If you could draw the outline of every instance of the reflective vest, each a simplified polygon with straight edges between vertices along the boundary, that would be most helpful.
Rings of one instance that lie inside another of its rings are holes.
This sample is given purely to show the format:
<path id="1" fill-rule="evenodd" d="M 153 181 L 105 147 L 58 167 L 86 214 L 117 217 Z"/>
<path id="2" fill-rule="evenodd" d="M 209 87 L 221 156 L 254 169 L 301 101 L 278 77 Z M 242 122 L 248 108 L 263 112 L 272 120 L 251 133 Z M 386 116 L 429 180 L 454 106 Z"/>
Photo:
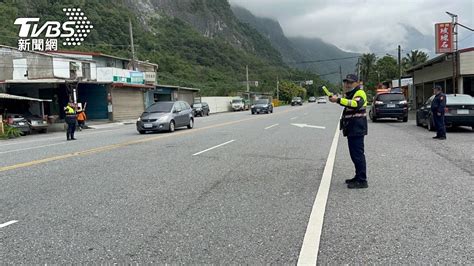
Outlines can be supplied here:
<path id="1" fill-rule="evenodd" d="M 66 106 L 65 111 L 66 115 L 74 115 L 74 113 L 75 113 L 73 108 L 69 106 Z"/>
<path id="2" fill-rule="evenodd" d="M 341 118 L 341 122 L 340 126 L 344 136 L 362 136 L 367 135 L 368 131 L 366 110 L 367 104 L 367 97 L 365 91 L 359 87 L 357 87 L 347 93 L 345 98 L 339 98 L 337 102 L 342 106 L 345 107 Z"/>

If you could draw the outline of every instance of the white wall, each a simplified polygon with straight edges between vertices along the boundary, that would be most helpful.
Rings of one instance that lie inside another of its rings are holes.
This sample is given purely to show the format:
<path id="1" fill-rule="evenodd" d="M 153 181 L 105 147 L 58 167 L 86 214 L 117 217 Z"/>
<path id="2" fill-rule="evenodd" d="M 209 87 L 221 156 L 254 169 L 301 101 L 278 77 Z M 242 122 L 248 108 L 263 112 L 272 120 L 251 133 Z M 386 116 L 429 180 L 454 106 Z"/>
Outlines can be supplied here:
<path id="1" fill-rule="evenodd" d="M 13 75 L 13 79 L 16 80 L 27 80 L 28 78 L 29 77 L 25 76 L 27 72 L 27 60 L 26 58 L 22 59 L 24 58 L 20 59 L 13 59 L 13 68 L 14 66 Z"/>
<path id="2" fill-rule="evenodd" d="M 462 53 L 460 55 L 460 74 L 463 75 L 469 75 L 474 74 L 474 51 L 470 51 L 472 52 L 468 52 Z"/>
<path id="3" fill-rule="evenodd" d="M 201 97 L 201 102 L 205 102 L 209 104 L 210 110 L 211 113 L 226 112 L 231 111 L 231 106 L 230 102 L 236 97 Z"/>

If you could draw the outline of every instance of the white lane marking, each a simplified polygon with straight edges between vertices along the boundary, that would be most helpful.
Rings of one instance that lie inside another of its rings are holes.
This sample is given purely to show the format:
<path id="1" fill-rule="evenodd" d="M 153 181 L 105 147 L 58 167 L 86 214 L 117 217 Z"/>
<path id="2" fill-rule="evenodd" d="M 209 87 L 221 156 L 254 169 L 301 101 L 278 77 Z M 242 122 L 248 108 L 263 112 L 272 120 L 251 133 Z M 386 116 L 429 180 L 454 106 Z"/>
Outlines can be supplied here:
<path id="1" fill-rule="evenodd" d="M 296 126 L 302 128 L 306 127 L 309 128 L 325 129 L 327 128 L 323 126 L 317 126 L 305 124 L 299 124 L 293 123 L 290 125 Z"/>
<path id="2" fill-rule="evenodd" d="M 2 228 L 18 222 L 17 220 L 13 220 L 5 223 L 1 224 L 0 223 L 0 228 Z"/>
<path id="3" fill-rule="evenodd" d="M 39 142 L 51 140 L 60 139 L 64 139 L 64 137 L 62 135 L 61 137 L 57 137 L 45 138 L 31 140 L 21 141 L 17 141 L 0 145 L 0 147 L 8 146 L 10 145 L 23 144 L 35 142 Z M 78 133 L 76 130 L 76 136 L 86 136 L 91 135 L 104 133 L 112 131 L 116 131 L 118 129 L 112 129 L 110 130 L 101 130 L 96 132 L 86 133 Z"/>
<path id="4" fill-rule="evenodd" d="M 275 124 L 270 126 L 269 126 L 264 129 L 266 130 L 272 128 L 279 125 L 280 124 Z"/>
<path id="5" fill-rule="evenodd" d="M 320 239 L 322 231 L 327 200 L 329 192 L 336 154 L 340 132 L 339 128 L 337 127 L 331 146 L 320 184 L 319 187 L 310 216 L 298 261 L 297 265 L 317 265 L 317 260 L 320 243 Z"/>
<path id="6" fill-rule="evenodd" d="M 23 151 L 37 149 L 47 147 L 59 145 L 62 145 L 66 143 L 67 142 L 60 142 L 58 143 L 49 144 L 45 145 L 37 146 L 26 148 L 19 149 L 13 150 L 4 151 L 0 152 L 0 154 L 4 154 L 9 153 Z"/>
<path id="7" fill-rule="evenodd" d="M 297 117 L 291 117 L 293 118 L 289 118 L 292 120 L 299 118 Z"/>
<path id="8" fill-rule="evenodd" d="M 236 140 L 233 140 L 226 142 L 215 146 L 210 148 L 194 154 L 192 155 L 195 156 L 201 154 L 214 149 L 228 144 L 233 142 Z"/>

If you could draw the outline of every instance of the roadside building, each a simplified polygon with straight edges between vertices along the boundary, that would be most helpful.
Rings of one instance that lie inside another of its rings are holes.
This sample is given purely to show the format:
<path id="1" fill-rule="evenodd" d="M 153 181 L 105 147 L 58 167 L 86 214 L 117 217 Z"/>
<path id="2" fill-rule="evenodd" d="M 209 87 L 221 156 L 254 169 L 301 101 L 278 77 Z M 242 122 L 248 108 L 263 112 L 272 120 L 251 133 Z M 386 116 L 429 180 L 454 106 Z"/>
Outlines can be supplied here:
<path id="1" fill-rule="evenodd" d="M 453 84 L 453 67 L 452 54 L 442 54 L 424 63 L 406 70 L 413 77 L 413 96 L 417 107 L 426 101 L 432 94 L 432 87 L 439 85 L 444 89 L 447 94 L 454 93 Z M 474 47 L 469 47 L 471 48 L 462 49 L 457 52 L 457 59 L 458 57 L 456 68 L 457 78 L 456 85 L 457 93 L 470 94 L 468 95 L 474 96 Z"/>

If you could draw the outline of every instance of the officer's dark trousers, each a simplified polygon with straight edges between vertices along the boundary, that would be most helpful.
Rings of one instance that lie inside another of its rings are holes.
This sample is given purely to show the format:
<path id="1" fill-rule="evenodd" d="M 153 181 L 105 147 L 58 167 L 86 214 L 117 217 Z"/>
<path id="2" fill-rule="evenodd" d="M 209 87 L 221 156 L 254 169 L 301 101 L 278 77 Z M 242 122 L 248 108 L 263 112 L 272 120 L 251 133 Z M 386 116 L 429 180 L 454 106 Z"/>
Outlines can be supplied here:
<path id="1" fill-rule="evenodd" d="M 446 131 L 444 118 L 444 114 L 440 116 L 436 115 L 438 114 L 433 114 L 433 118 L 434 122 L 437 132 L 437 137 L 446 137 Z"/>
<path id="2" fill-rule="evenodd" d="M 349 148 L 350 156 L 355 167 L 355 178 L 360 181 L 366 181 L 367 179 L 366 168 L 366 161 L 364 151 L 364 136 L 348 136 L 348 144 Z"/>
<path id="3" fill-rule="evenodd" d="M 74 138 L 74 134 L 76 129 L 76 123 L 74 122 L 75 123 L 68 122 L 67 125 L 68 125 L 67 132 L 67 139 L 72 139 Z"/>

